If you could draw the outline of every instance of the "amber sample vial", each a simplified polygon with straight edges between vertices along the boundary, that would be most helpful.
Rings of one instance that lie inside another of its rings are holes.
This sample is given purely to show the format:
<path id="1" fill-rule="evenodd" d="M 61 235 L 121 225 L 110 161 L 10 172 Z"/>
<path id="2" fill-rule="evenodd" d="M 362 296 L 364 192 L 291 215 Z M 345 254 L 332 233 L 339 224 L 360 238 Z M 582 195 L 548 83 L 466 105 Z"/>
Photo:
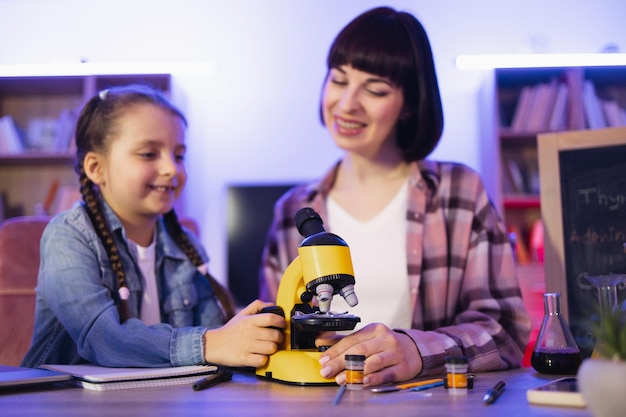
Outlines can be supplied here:
<path id="1" fill-rule="evenodd" d="M 346 369 L 346 390 L 363 390 L 363 381 L 364 369 L 365 355 L 345 355 Z"/>
<path id="2" fill-rule="evenodd" d="M 447 381 L 448 393 L 452 395 L 466 395 L 468 391 L 468 377 L 467 373 L 468 369 L 468 361 L 467 357 L 462 356 L 458 357 L 445 357 L 445 364 L 447 375 Z"/>

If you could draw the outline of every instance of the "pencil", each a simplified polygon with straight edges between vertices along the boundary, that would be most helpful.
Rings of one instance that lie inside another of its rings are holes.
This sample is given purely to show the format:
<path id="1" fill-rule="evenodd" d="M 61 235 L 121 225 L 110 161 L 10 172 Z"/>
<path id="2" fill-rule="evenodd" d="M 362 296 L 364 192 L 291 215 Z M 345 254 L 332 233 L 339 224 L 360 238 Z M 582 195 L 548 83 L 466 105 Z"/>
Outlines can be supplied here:
<path id="1" fill-rule="evenodd" d="M 408 383 L 396 385 L 395 387 L 399 389 L 404 389 L 417 387 L 425 385 L 427 385 L 439 382 L 443 379 L 441 378 L 437 378 L 439 379 L 432 379 L 419 381 Z"/>
<path id="2" fill-rule="evenodd" d="M 337 406 L 339 403 L 346 389 L 346 384 L 342 384 L 339 389 L 339 390 L 336 395 L 333 402 L 333 406 Z"/>
<path id="3" fill-rule="evenodd" d="M 373 388 L 371 391 L 375 393 L 386 393 L 399 391 L 408 389 L 412 389 L 420 387 L 429 387 L 438 386 L 434 384 L 442 384 L 442 378 L 432 379 L 413 382 L 390 386 L 385 386 Z"/>

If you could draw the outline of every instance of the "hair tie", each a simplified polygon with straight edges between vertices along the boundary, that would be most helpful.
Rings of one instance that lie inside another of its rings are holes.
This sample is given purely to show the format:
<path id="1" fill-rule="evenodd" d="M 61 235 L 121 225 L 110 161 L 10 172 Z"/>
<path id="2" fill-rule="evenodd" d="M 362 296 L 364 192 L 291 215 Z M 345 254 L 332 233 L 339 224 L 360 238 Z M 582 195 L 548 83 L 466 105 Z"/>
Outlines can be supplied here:
<path id="1" fill-rule="evenodd" d="M 130 293 L 127 287 L 121 287 L 118 289 L 118 293 L 121 299 L 124 300 L 128 300 L 129 298 Z"/>
<path id="2" fill-rule="evenodd" d="M 108 94 L 108 89 L 103 89 L 105 90 L 101 90 L 98 94 L 99 98 L 103 101 L 105 100 Z"/>
<path id="3" fill-rule="evenodd" d="M 208 264 L 206 263 L 203 264 L 197 267 L 197 269 L 201 274 L 206 275 L 208 272 Z"/>

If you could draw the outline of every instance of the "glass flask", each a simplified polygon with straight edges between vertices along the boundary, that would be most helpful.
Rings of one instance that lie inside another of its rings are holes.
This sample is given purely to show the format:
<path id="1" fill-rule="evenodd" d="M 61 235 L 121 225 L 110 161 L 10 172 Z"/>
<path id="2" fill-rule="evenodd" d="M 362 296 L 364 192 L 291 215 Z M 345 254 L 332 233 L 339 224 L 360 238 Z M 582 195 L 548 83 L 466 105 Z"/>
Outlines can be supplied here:
<path id="1" fill-rule="evenodd" d="M 582 274 L 579 278 L 579 286 L 584 289 L 589 288 L 584 283 L 583 279 L 587 281 L 593 287 L 597 290 L 598 299 L 600 311 L 614 311 L 619 308 L 618 293 L 619 288 L 626 286 L 626 274 L 616 274 L 598 275 L 594 276 L 586 274 Z"/>
<path id="2" fill-rule="evenodd" d="M 599 311 L 601 315 L 605 313 L 616 312 L 619 308 L 618 289 L 626 284 L 626 274 L 613 274 L 592 276 L 585 273 L 581 278 L 585 279 L 597 290 Z M 592 358 L 596 358 L 601 357 L 600 350 L 596 340 L 596 345 L 591 355 Z M 585 288 L 580 278 L 579 277 L 580 287 Z M 600 326 L 604 328 L 604 325 L 600 320 Z"/>
<path id="3" fill-rule="evenodd" d="M 582 361 L 582 355 L 574 339 L 567 323 L 561 314 L 561 304 L 560 293 L 544 293 L 544 316 L 533 352 L 531 359 L 531 365 L 537 372 L 545 374 L 554 374 L 575 375 Z"/>

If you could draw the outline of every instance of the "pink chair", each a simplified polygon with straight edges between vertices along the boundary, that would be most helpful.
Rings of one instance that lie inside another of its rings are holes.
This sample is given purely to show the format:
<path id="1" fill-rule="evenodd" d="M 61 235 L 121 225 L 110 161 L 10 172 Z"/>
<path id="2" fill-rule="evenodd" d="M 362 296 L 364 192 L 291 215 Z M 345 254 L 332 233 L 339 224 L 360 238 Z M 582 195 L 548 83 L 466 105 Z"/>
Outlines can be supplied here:
<path id="1" fill-rule="evenodd" d="M 42 233 L 50 218 L 45 216 L 39 217 L 24 216 L 7 219 L 0 224 L 0 342 L 0 365 L 8 365 L 17 366 L 28 348 L 32 338 L 35 300 L 35 288 L 37 281 L 40 254 L 39 245 Z"/>
<path id="2" fill-rule="evenodd" d="M 40 260 L 40 253 L 39 246 L 42 233 L 50 218 L 46 216 L 25 216 L 7 219 L 0 224 L 0 365 L 18 366 L 30 345 L 33 329 L 35 301 L 35 291 Z M 199 226 L 193 218 L 181 216 L 179 222 L 199 236 Z"/>

